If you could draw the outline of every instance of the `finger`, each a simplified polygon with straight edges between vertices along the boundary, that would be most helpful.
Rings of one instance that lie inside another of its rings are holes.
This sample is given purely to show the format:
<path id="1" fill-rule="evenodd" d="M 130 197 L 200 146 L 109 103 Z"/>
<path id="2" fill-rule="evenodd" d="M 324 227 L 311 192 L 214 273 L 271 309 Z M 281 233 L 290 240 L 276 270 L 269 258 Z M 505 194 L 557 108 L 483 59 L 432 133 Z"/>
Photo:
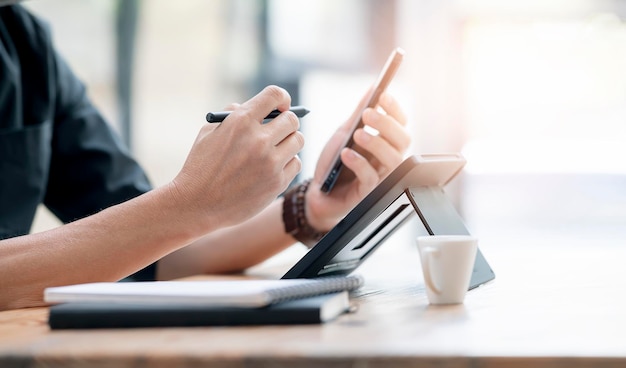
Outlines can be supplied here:
<path id="1" fill-rule="evenodd" d="M 285 179 L 284 186 L 283 190 L 285 190 L 297 175 L 297 174 L 301 172 L 302 168 L 302 163 L 299 157 L 295 155 L 287 162 L 285 166 L 283 171 Z"/>
<path id="2" fill-rule="evenodd" d="M 286 138 L 298 130 L 300 125 L 300 122 L 298 118 L 294 113 L 289 111 L 285 111 L 275 118 L 269 123 L 265 124 L 264 127 L 268 131 L 272 138 L 272 142 L 274 145 L 278 145 Z"/>
<path id="3" fill-rule="evenodd" d="M 271 85 L 271 86 L 266 87 L 260 92 L 249 100 L 240 105 L 240 109 L 235 112 L 240 113 L 247 114 L 256 121 L 262 122 L 269 113 L 275 109 L 282 111 L 288 110 L 290 108 L 291 98 L 287 91 L 280 87 Z"/>
<path id="4" fill-rule="evenodd" d="M 387 114 L 393 116 L 402 126 L 406 126 L 407 122 L 407 118 L 402 109 L 397 101 L 392 95 L 388 93 L 384 93 L 379 99 L 378 104 Z"/>
<path id="5" fill-rule="evenodd" d="M 403 160 L 403 151 L 399 151 L 380 135 L 374 136 L 368 133 L 364 129 L 360 129 L 355 132 L 354 137 L 355 142 L 361 147 L 372 154 L 378 162 L 378 166 L 373 163 L 375 162 L 370 162 L 371 165 L 377 168 L 380 176 L 385 176 L 386 173 L 397 166 Z"/>
<path id="6" fill-rule="evenodd" d="M 400 152 L 404 152 L 409 147 L 411 140 L 409 135 L 405 128 L 392 116 L 370 108 L 363 112 L 363 119 L 365 124 L 375 129 L 379 132 L 379 136 L 383 139 L 389 142 L 390 145 Z"/>
<path id="7" fill-rule="evenodd" d="M 380 179 L 376 169 L 367 161 L 367 159 L 353 150 L 348 148 L 344 148 L 341 153 L 341 158 L 344 165 L 352 171 L 355 175 L 359 184 L 358 187 L 359 196 L 362 196 L 370 192 L 378 183 Z"/>
<path id="8" fill-rule="evenodd" d="M 287 158 L 286 162 L 296 155 L 301 151 L 304 145 L 304 136 L 300 131 L 295 131 L 283 140 L 276 146 L 277 156 Z"/>

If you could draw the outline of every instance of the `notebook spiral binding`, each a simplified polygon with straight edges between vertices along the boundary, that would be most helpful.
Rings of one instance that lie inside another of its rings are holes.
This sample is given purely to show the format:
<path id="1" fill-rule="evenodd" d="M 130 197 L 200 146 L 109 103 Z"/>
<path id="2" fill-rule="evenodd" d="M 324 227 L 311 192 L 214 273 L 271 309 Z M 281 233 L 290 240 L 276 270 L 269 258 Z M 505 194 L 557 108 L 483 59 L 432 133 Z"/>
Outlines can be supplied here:
<path id="1" fill-rule="evenodd" d="M 273 304 L 315 295 L 320 295 L 343 291 L 351 291 L 361 287 L 364 283 L 364 278 L 360 275 L 352 275 L 348 276 L 332 276 L 322 277 L 314 279 L 310 279 L 310 283 L 299 285 L 291 285 L 267 291 L 269 299 L 269 304 Z"/>

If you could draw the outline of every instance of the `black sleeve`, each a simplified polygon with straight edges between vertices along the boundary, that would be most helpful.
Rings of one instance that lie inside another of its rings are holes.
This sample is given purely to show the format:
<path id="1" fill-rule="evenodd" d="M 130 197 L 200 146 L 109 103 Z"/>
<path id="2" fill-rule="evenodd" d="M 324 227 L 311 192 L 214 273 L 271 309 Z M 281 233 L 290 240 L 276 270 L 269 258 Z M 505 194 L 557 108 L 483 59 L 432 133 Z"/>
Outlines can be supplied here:
<path id="1" fill-rule="evenodd" d="M 122 144 L 119 138 L 89 101 L 84 87 L 74 76 L 65 62 L 59 57 L 55 55 L 56 75 L 56 100 L 49 181 L 44 202 L 62 221 L 67 222 L 93 214 L 104 208 L 120 203 L 150 190 L 151 186 L 144 172 Z"/>
<path id="2" fill-rule="evenodd" d="M 66 62 L 55 52 L 45 26 L 33 16 L 29 15 L 35 27 L 44 32 L 49 44 L 46 55 L 49 81 L 48 90 L 50 94 L 52 128 L 50 168 L 44 203 L 59 219 L 65 223 L 90 215 L 110 206 L 120 203 L 149 191 L 151 186 L 145 173 L 123 145 L 120 139 L 89 100 L 84 86 L 72 72 Z M 135 274 L 138 279 L 154 279 L 155 264 Z"/>

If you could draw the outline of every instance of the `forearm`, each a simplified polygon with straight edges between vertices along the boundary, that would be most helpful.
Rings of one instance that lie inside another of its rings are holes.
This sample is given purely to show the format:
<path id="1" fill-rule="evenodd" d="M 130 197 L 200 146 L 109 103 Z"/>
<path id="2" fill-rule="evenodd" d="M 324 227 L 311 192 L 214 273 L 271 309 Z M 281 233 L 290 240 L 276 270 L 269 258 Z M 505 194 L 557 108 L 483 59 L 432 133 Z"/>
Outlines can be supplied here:
<path id="1" fill-rule="evenodd" d="M 122 204 L 108 208 L 94 215 L 46 232 L 9 239 L 0 242 L 0 309 L 42 305 L 43 289 L 52 286 L 100 281 L 115 281 L 135 272 L 165 255 L 193 241 L 197 234 L 188 223 L 184 225 L 178 221 L 184 221 L 177 206 L 177 201 L 168 192 L 167 188 L 160 188 Z"/>
<path id="2" fill-rule="evenodd" d="M 158 279 L 170 279 L 197 274 L 238 272 L 255 265 L 278 253 L 296 242 L 291 236 L 285 233 L 282 217 L 282 199 L 278 199 L 260 213 L 247 221 L 235 226 L 224 228 L 208 234 L 192 244 L 165 257 L 158 262 L 157 275 Z"/>
<path id="3" fill-rule="evenodd" d="M 86 218 L 44 233 L 14 238 L 0 242 L 0 308 L 41 305 L 43 288 L 50 286 L 98 281 L 117 280 L 142 268 L 204 235 L 222 228 L 245 222 L 268 206 L 288 185 L 302 168 L 297 154 L 304 144 L 297 117 L 291 112 L 282 113 L 269 124 L 260 123 L 269 112 L 275 109 L 283 111 L 290 107 L 290 97 L 285 90 L 275 86 L 269 86 L 251 99 L 235 108 L 223 124 L 205 124 L 200 130 L 180 173 L 167 185 Z M 266 226 L 264 222 L 253 222 L 256 226 L 244 227 L 248 233 L 236 232 L 243 244 L 274 231 L 283 232 Z M 227 263 L 222 269 L 238 268 L 243 262 L 236 264 L 235 257 L 225 256 L 214 260 Z M 251 250 L 250 245 L 229 250 L 226 246 L 219 256 Z M 85 196 L 96 195 L 89 181 L 79 188 Z M 85 138 L 80 131 L 67 130 L 68 140 Z M 72 177 L 59 177 L 57 186 L 66 188 L 64 181 L 72 182 Z M 108 171 L 95 180 L 107 183 Z M 280 210 L 275 213 L 268 210 L 270 217 L 280 219 Z M 81 171 L 82 165 L 70 165 L 72 171 Z M 98 141 L 95 135 L 86 140 L 90 145 Z M 58 204 L 63 208 L 73 206 L 72 202 Z M 74 155 L 82 155 L 85 150 L 80 148 Z M 241 200 L 241 193 L 246 193 L 246 201 Z M 285 234 L 281 244 L 289 242 Z M 234 236 L 227 231 L 226 240 Z"/>

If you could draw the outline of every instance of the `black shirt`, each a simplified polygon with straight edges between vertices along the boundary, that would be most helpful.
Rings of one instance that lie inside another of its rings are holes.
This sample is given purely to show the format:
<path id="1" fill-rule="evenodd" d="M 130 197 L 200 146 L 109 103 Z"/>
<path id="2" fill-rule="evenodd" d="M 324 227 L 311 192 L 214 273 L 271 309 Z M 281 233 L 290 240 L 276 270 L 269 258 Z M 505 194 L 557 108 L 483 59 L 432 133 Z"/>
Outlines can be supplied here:
<path id="1" fill-rule="evenodd" d="M 42 203 L 64 223 L 84 217 L 139 195 L 152 188 L 144 172 L 130 156 L 118 137 L 88 99 L 84 85 L 79 81 L 53 47 L 47 25 L 20 6 L 0 6 L 0 239 L 27 234 L 30 230 L 37 207 Z M 138 279 L 154 279 L 154 264 L 138 274 Z"/>

